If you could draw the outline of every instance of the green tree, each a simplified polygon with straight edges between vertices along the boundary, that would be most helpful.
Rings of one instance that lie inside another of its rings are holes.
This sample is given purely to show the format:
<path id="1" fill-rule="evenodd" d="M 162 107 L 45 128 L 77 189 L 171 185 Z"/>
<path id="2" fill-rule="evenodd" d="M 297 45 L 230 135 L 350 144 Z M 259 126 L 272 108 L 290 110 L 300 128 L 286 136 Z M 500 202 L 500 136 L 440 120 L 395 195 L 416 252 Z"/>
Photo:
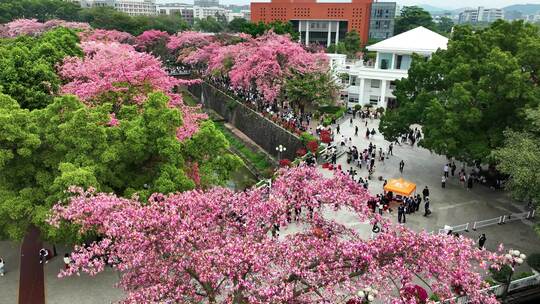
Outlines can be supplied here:
<path id="1" fill-rule="evenodd" d="M 223 31 L 225 28 L 221 22 L 220 22 L 215 18 L 211 16 L 207 16 L 209 17 L 201 19 L 196 19 L 194 25 L 194 29 L 198 31 L 216 33 Z"/>
<path id="2" fill-rule="evenodd" d="M 78 46 L 79 39 L 75 32 L 64 28 L 60 28 L 47 32 L 37 38 L 25 36 L 14 39 L 0 39 L 0 91 L 11 96 L 18 101 L 22 108 L 31 109 L 43 108 L 52 101 L 52 96 L 60 91 L 60 80 L 56 73 L 56 66 L 67 56 L 81 56 L 82 52 Z"/>
<path id="3" fill-rule="evenodd" d="M 249 22 L 244 18 L 235 18 L 230 22 L 228 24 L 227 29 L 231 32 L 236 33 L 243 32 L 245 28 Z"/>
<path id="4" fill-rule="evenodd" d="M 436 25 L 436 29 L 439 33 L 444 34 L 449 34 L 454 26 L 454 24 L 453 20 L 447 17 L 442 17 L 438 23 Z"/>
<path id="5" fill-rule="evenodd" d="M 346 34 L 344 39 L 336 45 L 337 44 L 331 44 L 327 49 L 327 53 L 333 53 L 346 54 L 348 58 L 356 58 L 357 54 L 362 50 L 361 39 L 357 31 L 353 30 Z"/>
<path id="6" fill-rule="evenodd" d="M 77 20 L 78 14 L 81 10 L 80 5 L 62 0 L 2 0 L 0 3 L 0 23 L 6 23 L 15 19 L 24 18 L 34 18 L 43 21 L 51 19 L 59 19 L 72 21 Z"/>
<path id="7" fill-rule="evenodd" d="M 507 130 L 505 133 L 505 139 L 504 146 L 493 152 L 492 157 L 497 163 L 497 169 L 501 172 L 508 175 L 509 179 L 505 185 L 507 189 L 511 191 L 512 196 L 518 200 L 531 201 L 539 207 L 540 199 L 540 107 L 526 110 L 527 127 L 522 131 L 515 131 Z M 540 235 L 540 224 L 536 224 L 536 230 Z"/>
<path id="8" fill-rule="evenodd" d="M 328 73 L 294 73 L 291 77 L 286 80 L 282 94 L 283 98 L 296 107 L 302 112 L 308 103 L 317 106 L 331 105 L 335 103 L 339 89 L 335 82 L 331 73 L 327 72 Z"/>
<path id="9" fill-rule="evenodd" d="M 434 152 L 467 161 L 480 160 L 485 161 L 493 149 L 501 147 L 504 142 L 503 131 L 508 128 L 518 131 L 523 129 L 526 124 L 522 117 L 523 109 L 538 104 L 540 93 L 538 88 L 537 59 L 533 54 L 540 52 L 540 40 L 537 29 L 530 25 L 519 22 L 509 23 L 500 20 L 484 30 L 474 31 L 468 27 L 457 27 L 448 45 L 448 50 L 435 52 L 429 61 L 419 56 L 414 57 L 408 78 L 397 82 L 395 93 L 400 108 L 386 112 L 381 121 L 381 131 L 386 138 L 392 140 L 408 130 L 410 125 L 415 123 L 423 125 L 424 139 L 419 143 Z"/>
<path id="10" fill-rule="evenodd" d="M 396 18 L 394 30 L 395 35 L 402 33 L 415 28 L 421 26 L 425 27 L 429 29 L 435 29 L 435 24 L 429 12 L 417 6 L 405 6 L 401 11 L 400 16 Z"/>
<path id="11" fill-rule="evenodd" d="M 22 236 L 30 224 L 38 225 L 49 239 L 59 241 L 70 241 L 72 228 L 53 230 L 45 222 L 51 206 L 56 202 L 66 198 L 65 190 L 72 185 L 95 188 L 99 191 L 110 192 L 130 198 L 135 192 L 144 199 L 154 192 L 169 193 L 195 188 L 194 179 L 190 177 L 189 171 L 193 162 L 201 162 L 199 173 L 202 187 L 207 187 L 211 184 L 224 184 L 230 172 L 242 162 L 228 153 L 228 143 L 209 121 L 202 125 L 201 132 L 185 142 L 179 142 L 176 137 L 176 130 L 182 123 L 181 111 L 168 107 L 168 99 L 163 93 L 153 93 L 142 106 L 131 105 L 122 107 L 116 116 L 120 122 L 118 126 L 108 126 L 112 104 L 104 104 L 91 109 L 72 96 L 58 97 L 44 109 L 30 111 L 19 107 L 18 103 L 6 95 L 0 95 L 0 236 L 16 239 Z M 204 148 L 197 152 L 195 147 Z"/>

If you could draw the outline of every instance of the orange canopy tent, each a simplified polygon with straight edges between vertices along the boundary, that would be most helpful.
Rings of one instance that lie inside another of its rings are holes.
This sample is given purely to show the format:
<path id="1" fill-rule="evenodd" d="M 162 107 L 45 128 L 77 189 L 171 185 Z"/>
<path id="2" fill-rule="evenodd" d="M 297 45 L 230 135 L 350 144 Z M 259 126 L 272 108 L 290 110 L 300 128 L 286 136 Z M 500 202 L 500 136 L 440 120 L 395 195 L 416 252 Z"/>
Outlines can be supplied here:
<path id="1" fill-rule="evenodd" d="M 386 192 L 390 192 L 390 191 L 397 195 L 406 196 L 411 196 L 416 190 L 416 184 L 413 183 L 405 180 L 401 178 L 397 179 L 390 179 L 384 187 L 384 191 Z"/>

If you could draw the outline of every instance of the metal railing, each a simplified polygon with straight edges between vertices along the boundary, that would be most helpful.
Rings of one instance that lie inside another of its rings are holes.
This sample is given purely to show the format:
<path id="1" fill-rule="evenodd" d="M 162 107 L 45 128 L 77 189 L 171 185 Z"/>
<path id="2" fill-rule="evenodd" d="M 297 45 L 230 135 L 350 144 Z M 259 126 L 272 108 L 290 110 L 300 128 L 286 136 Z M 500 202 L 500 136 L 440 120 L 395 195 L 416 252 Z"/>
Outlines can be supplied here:
<path id="1" fill-rule="evenodd" d="M 472 225 L 472 230 L 475 231 L 480 228 L 495 225 L 500 225 L 514 221 L 521 220 L 532 220 L 535 216 L 536 210 L 529 211 L 520 213 L 515 213 L 507 215 L 503 215 L 495 218 L 484 220 L 476 221 L 460 225 L 450 226 L 449 224 L 448 226 L 452 227 L 452 231 L 455 232 L 466 231 L 467 233 Z M 443 228 L 439 229 L 439 233 L 443 233 L 447 229 Z"/>
<path id="2" fill-rule="evenodd" d="M 528 277 L 516 280 L 510 282 L 508 289 L 508 292 L 516 291 L 521 289 L 540 285 L 540 275 L 536 274 Z M 494 294 L 495 296 L 499 296 L 503 295 L 506 284 L 500 284 L 500 285 L 496 285 L 489 288 L 483 289 L 482 292 L 489 294 Z M 453 299 L 455 303 L 463 304 L 467 304 L 471 302 L 468 296 L 462 296 L 462 297 L 445 300 L 435 303 L 438 304 L 442 304 L 451 303 Z"/>

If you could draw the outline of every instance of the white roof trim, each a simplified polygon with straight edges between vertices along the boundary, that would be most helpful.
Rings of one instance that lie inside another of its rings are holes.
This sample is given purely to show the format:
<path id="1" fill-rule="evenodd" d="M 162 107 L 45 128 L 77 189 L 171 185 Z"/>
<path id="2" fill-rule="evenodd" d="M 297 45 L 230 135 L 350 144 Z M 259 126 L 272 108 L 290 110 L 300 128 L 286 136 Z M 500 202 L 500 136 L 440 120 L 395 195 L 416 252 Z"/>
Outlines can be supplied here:
<path id="1" fill-rule="evenodd" d="M 426 28 L 420 26 L 416 28 L 400 34 L 377 43 L 367 47 L 369 51 L 401 53 L 419 53 L 428 55 L 440 49 L 447 49 L 448 40 L 449 39 Z"/>

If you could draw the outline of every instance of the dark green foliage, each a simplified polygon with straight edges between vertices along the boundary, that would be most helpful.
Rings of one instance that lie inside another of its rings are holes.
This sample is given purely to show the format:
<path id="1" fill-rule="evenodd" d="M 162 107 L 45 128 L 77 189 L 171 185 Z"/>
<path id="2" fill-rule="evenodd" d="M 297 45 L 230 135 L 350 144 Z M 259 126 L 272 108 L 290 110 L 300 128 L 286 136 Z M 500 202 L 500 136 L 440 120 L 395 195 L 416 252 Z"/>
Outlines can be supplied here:
<path id="1" fill-rule="evenodd" d="M 15 19 L 24 18 L 30 19 L 35 18 L 42 22 L 51 19 L 59 19 L 71 21 L 77 20 L 79 12 L 82 11 L 80 5 L 60 0 L 2 0 L 0 3 L 0 23 L 6 23 Z"/>
<path id="2" fill-rule="evenodd" d="M 276 21 L 271 22 L 266 24 L 262 22 L 257 23 L 248 21 L 243 18 L 235 18 L 228 24 L 227 29 L 231 32 L 246 33 L 251 35 L 255 37 L 260 36 L 267 32 L 267 31 L 271 30 L 277 34 L 289 34 L 293 40 L 298 40 L 298 32 L 294 30 L 292 23 L 288 22 Z"/>
<path id="3" fill-rule="evenodd" d="M 533 253 L 528 256 L 526 262 L 527 260 L 527 264 L 532 268 L 537 271 L 540 271 L 540 253 Z"/>
<path id="4" fill-rule="evenodd" d="M 0 39 L 0 91 L 17 100 L 22 108 L 29 109 L 36 109 L 43 108 L 52 102 L 52 96 L 58 93 L 61 82 L 56 73 L 56 65 L 62 62 L 63 58 L 67 56 L 81 56 L 82 52 L 77 44 L 79 40 L 74 31 L 62 28 L 58 28 L 47 32 L 36 38 L 25 36 L 14 39 Z"/>
<path id="5" fill-rule="evenodd" d="M 353 31 L 348 32 L 343 40 L 337 44 L 332 44 L 328 47 L 327 52 L 329 53 L 333 53 L 346 54 L 348 58 L 356 58 L 358 53 L 362 50 L 362 44 L 360 36 L 356 30 L 351 30 Z"/>
<path id="6" fill-rule="evenodd" d="M 507 283 L 511 273 L 512 273 L 512 268 L 508 265 L 505 264 L 498 270 L 491 268 L 490 267 L 490 272 L 494 280 L 501 283 Z"/>
<path id="7" fill-rule="evenodd" d="M 406 6 L 402 8 L 400 16 L 396 18 L 394 30 L 394 35 L 402 33 L 415 28 L 421 26 L 425 27 L 429 29 L 435 29 L 435 24 L 432 19 L 431 14 L 423 9 L 417 6 Z"/>
<path id="8" fill-rule="evenodd" d="M 200 19 L 196 19 L 194 25 L 194 29 L 198 31 L 216 33 L 224 31 L 225 27 L 225 24 L 214 17 L 210 16 L 206 17 L 208 18 Z"/>
<path id="9" fill-rule="evenodd" d="M 408 78 L 397 82 L 397 88 L 394 93 L 397 97 L 400 107 L 386 113 L 381 120 L 381 131 L 387 139 L 393 140 L 403 132 L 406 132 L 411 124 L 417 123 L 423 125 L 424 139 L 419 143 L 434 152 L 467 161 L 486 160 L 492 150 L 502 146 L 504 142 L 503 131 L 508 128 L 521 129 L 527 124 L 523 118 L 524 109 L 537 105 L 539 101 L 538 78 L 539 60 L 532 54 L 540 52 L 540 38 L 537 31 L 533 26 L 519 22 L 509 23 L 500 20 L 485 30 L 474 31 L 467 27 L 457 27 L 449 43 L 448 50 L 435 53 L 429 61 L 416 55 L 412 63 Z"/>

